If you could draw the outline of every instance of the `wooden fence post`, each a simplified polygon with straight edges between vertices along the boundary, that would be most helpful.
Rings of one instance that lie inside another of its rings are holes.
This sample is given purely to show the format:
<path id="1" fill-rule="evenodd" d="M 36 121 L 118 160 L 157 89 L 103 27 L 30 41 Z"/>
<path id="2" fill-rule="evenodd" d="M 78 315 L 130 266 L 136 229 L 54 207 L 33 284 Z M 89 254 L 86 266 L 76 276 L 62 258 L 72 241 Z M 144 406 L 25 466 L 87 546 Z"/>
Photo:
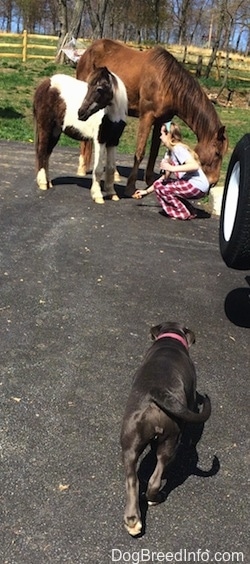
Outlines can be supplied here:
<path id="1" fill-rule="evenodd" d="M 201 77 L 202 71 L 202 64 L 203 60 L 202 55 L 199 55 L 198 57 L 196 71 L 196 76 L 197 78 Z"/>
<path id="2" fill-rule="evenodd" d="M 26 62 L 27 60 L 27 32 L 25 29 L 23 32 L 23 41 L 22 58 L 22 62 Z"/>

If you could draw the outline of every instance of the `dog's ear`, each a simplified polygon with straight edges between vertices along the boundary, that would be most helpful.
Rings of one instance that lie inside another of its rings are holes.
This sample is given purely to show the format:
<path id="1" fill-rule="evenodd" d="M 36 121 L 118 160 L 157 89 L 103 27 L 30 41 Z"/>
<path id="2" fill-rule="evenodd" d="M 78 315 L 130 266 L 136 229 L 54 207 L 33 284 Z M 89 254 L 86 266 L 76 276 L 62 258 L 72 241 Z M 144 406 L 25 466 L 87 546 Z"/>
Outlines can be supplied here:
<path id="1" fill-rule="evenodd" d="M 185 334 L 189 348 L 192 344 L 196 343 L 195 342 L 195 336 L 194 332 L 185 327 L 184 326 L 183 330 Z"/>
<path id="2" fill-rule="evenodd" d="M 162 326 L 161 324 L 156 326 L 151 327 L 150 332 L 152 340 L 158 339 L 157 338 L 162 330 Z"/>

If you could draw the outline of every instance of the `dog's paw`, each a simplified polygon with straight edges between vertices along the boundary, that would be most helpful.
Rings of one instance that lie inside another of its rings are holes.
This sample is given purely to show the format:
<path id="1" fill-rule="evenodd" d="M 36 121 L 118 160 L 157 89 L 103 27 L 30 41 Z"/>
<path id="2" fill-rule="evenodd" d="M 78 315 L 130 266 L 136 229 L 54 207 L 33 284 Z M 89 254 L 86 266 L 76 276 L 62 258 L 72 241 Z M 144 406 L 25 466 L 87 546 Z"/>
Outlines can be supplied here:
<path id="1" fill-rule="evenodd" d="M 126 529 L 131 536 L 136 536 L 140 534 L 142 529 L 142 524 L 140 520 L 135 520 L 137 518 L 133 517 L 132 518 L 128 518 L 124 523 Z"/>
<path id="2" fill-rule="evenodd" d="M 162 490 L 155 494 L 153 495 L 147 494 L 147 502 L 149 506 L 152 506 L 157 505 L 165 501 L 164 491 Z"/>

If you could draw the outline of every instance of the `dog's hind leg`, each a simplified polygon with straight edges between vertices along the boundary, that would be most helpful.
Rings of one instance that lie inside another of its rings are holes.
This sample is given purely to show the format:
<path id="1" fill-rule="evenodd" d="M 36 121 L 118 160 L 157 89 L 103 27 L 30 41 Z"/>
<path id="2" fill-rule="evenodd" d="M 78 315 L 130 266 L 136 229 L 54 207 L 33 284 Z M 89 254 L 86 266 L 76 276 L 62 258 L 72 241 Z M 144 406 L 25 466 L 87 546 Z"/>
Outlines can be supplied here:
<path id="1" fill-rule="evenodd" d="M 162 477 L 164 470 L 173 459 L 175 455 L 178 444 L 178 436 L 179 435 L 167 438 L 164 442 L 159 444 L 156 454 L 157 458 L 157 463 L 154 471 L 149 480 L 146 495 L 149 505 L 160 503 L 162 501 L 160 493 L 161 483 Z"/>
<path id="2" fill-rule="evenodd" d="M 132 448 L 128 450 L 123 451 L 123 456 L 125 473 L 126 499 L 126 505 L 124 515 L 124 524 L 126 528 L 130 535 L 135 536 L 141 533 L 142 526 L 141 517 L 139 505 L 139 482 L 137 474 L 137 463 L 139 454 Z"/>

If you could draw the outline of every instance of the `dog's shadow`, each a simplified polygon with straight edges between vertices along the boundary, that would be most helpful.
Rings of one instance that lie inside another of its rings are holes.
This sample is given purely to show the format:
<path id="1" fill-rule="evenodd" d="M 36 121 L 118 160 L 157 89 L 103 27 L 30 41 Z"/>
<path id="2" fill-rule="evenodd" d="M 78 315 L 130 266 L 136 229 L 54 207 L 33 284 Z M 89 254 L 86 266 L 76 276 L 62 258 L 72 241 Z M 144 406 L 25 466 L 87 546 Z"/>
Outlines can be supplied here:
<path id="1" fill-rule="evenodd" d="M 204 427 L 204 423 L 201 424 L 186 424 L 176 455 L 174 459 L 163 474 L 163 482 L 165 482 L 160 492 L 160 503 L 164 503 L 173 490 L 185 482 L 188 477 L 193 475 L 205 478 L 213 476 L 219 472 L 220 466 L 219 459 L 214 455 L 210 470 L 203 470 L 197 466 L 199 460 L 196 447 L 202 436 Z M 156 465 L 156 449 L 153 444 L 151 449 L 142 460 L 139 467 L 138 474 L 140 485 L 140 506 L 142 521 L 142 530 L 139 536 L 144 536 L 146 528 L 146 516 L 148 508 L 148 504 L 145 495 L 149 479 L 153 472 Z"/>

